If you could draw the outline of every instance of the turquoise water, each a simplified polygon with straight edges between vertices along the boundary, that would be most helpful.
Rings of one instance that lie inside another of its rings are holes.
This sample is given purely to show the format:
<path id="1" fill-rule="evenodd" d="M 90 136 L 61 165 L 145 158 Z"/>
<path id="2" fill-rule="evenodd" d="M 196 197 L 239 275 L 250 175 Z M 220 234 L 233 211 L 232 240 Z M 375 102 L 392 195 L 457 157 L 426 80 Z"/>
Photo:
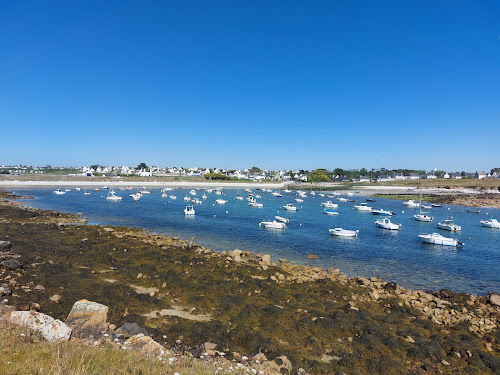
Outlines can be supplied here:
<path id="1" fill-rule="evenodd" d="M 500 230 L 482 227 L 478 221 L 488 217 L 500 218 L 500 209 L 482 209 L 479 214 L 465 212 L 467 207 L 447 205 L 429 210 L 436 220 L 432 223 L 423 223 L 412 220 L 413 210 L 406 207 L 399 201 L 380 199 L 368 205 L 397 213 L 391 220 L 402 225 L 402 231 L 389 231 L 375 227 L 374 222 L 384 217 L 357 211 L 352 208 L 357 203 L 332 201 L 339 204 L 339 216 L 325 215 L 320 204 L 330 198 L 310 195 L 301 203 L 293 203 L 302 209 L 297 212 L 286 211 L 281 207 L 296 198 L 296 193 L 284 193 L 280 199 L 266 192 L 254 191 L 263 197 L 257 200 L 264 204 L 263 208 L 250 208 L 245 200 L 241 201 L 233 199 L 238 193 L 245 197 L 248 193 L 242 190 L 224 189 L 222 197 L 210 192 L 207 200 L 200 205 L 195 205 L 196 216 L 187 218 L 182 211 L 188 203 L 182 201 L 191 189 L 178 189 L 168 193 L 177 195 L 177 201 L 161 197 L 160 189 L 150 189 L 152 195 L 144 195 L 138 203 L 128 196 L 132 191 L 117 191 L 117 195 L 124 196 L 121 202 L 106 201 L 106 191 L 92 192 L 90 196 L 74 189 L 64 195 L 54 195 L 52 189 L 17 189 L 19 193 L 32 195 L 36 198 L 25 202 L 31 206 L 73 213 L 82 212 L 91 223 L 133 226 L 184 238 L 194 237 L 195 242 L 217 251 L 239 249 L 271 254 L 273 259 L 283 258 L 306 265 L 338 268 L 350 276 L 380 277 L 385 280 L 392 281 L 409 288 L 437 290 L 447 288 L 459 292 L 482 294 L 492 291 L 500 292 L 500 245 Z M 464 248 L 456 248 L 425 244 L 418 239 L 417 234 L 437 232 L 447 237 L 454 237 L 465 243 Z M 259 227 L 259 222 L 265 219 L 271 219 L 276 215 L 291 217 L 291 222 L 286 230 L 270 230 Z M 436 223 L 453 215 L 454 222 L 462 226 L 462 233 L 453 233 L 436 228 Z M 359 230 L 359 236 L 352 238 L 330 237 L 328 229 L 336 227 Z M 230 202 L 225 205 L 213 204 L 219 197 Z M 365 197 L 358 195 L 351 198 L 364 203 Z M 309 254 L 318 255 L 318 259 L 311 260 L 305 257 Z M 199 200 L 204 190 L 197 190 Z"/>

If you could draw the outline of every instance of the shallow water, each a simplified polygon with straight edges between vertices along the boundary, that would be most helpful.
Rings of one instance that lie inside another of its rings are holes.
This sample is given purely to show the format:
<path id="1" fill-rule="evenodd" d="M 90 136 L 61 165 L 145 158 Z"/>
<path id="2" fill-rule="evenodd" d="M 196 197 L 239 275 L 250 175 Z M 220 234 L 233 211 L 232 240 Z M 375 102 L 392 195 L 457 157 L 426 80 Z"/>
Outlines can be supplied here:
<path id="1" fill-rule="evenodd" d="M 124 196 L 121 202 L 111 202 L 106 200 L 107 191 L 92 191 L 88 196 L 74 189 L 63 195 L 54 195 L 52 189 L 16 189 L 18 193 L 31 195 L 36 198 L 25 202 L 31 206 L 73 213 L 82 212 L 91 223 L 142 227 L 152 231 L 185 238 L 194 237 L 195 242 L 217 251 L 239 249 L 260 253 L 270 253 L 273 259 L 282 258 L 306 265 L 338 268 L 349 276 L 380 277 L 385 280 L 395 282 L 409 288 L 437 290 L 447 288 L 459 292 L 482 294 L 492 291 L 500 292 L 500 245 L 500 230 L 482 227 L 478 221 L 488 217 L 500 218 L 500 209 L 481 208 L 479 214 L 465 212 L 467 207 L 447 205 L 429 210 L 435 218 L 434 223 L 424 223 L 411 220 L 415 210 L 406 208 L 401 201 L 382 199 L 368 205 L 376 208 L 383 208 L 397 213 L 390 221 L 402 224 L 402 231 L 390 231 L 378 228 L 373 223 L 384 217 L 357 211 L 352 208 L 357 203 L 339 202 L 339 216 L 325 215 L 320 204 L 330 198 L 317 196 L 306 197 L 303 203 L 294 203 L 301 208 L 298 212 L 285 211 L 282 206 L 296 198 L 296 193 L 283 193 L 283 197 L 279 198 L 262 191 L 254 192 L 262 196 L 263 209 L 249 207 L 246 200 L 241 201 L 233 199 L 238 193 L 245 197 L 248 193 L 242 190 L 224 189 L 222 196 L 207 192 L 208 199 L 200 205 L 195 205 L 196 216 L 187 218 L 182 211 L 187 204 L 183 199 L 190 189 L 179 189 L 166 193 L 176 195 L 178 199 L 161 198 L 160 189 L 152 189 L 150 195 L 144 195 L 138 203 L 128 196 L 132 191 L 117 191 L 117 195 Z M 464 249 L 425 244 L 418 239 L 417 234 L 437 232 L 447 237 L 454 237 L 465 243 Z M 270 230 L 259 227 L 259 222 L 265 219 L 272 219 L 276 215 L 291 217 L 291 222 L 286 230 Z M 462 226 L 462 233 L 453 233 L 436 228 L 436 223 L 452 215 L 454 222 Z M 359 229 L 359 237 L 341 238 L 328 235 L 328 228 Z M 213 204 L 219 197 L 230 202 L 225 205 Z M 358 195 L 351 198 L 364 202 L 366 198 Z M 318 255 L 319 259 L 307 259 L 308 254 Z M 198 200 L 203 194 L 203 190 L 197 190 Z"/>

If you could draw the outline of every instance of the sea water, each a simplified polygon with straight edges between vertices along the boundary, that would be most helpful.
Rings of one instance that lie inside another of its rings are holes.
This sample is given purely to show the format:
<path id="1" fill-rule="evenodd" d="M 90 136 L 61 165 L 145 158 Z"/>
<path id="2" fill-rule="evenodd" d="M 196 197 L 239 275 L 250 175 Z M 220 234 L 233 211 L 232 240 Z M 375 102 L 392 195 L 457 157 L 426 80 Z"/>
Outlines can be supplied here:
<path id="1" fill-rule="evenodd" d="M 481 213 L 469 213 L 464 206 L 445 205 L 428 210 L 435 220 L 431 223 L 413 221 L 414 210 L 403 205 L 401 201 L 382 199 L 368 203 L 371 207 L 395 212 L 396 216 L 390 218 L 392 222 L 402 224 L 401 231 L 393 231 L 377 228 L 374 222 L 385 217 L 355 210 L 353 206 L 360 203 L 331 201 L 339 204 L 338 215 L 333 216 L 324 214 L 320 203 L 331 198 L 309 195 L 300 203 L 295 203 L 296 193 L 283 193 L 283 197 L 276 197 L 267 192 L 253 191 L 263 197 L 257 200 L 265 205 L 261 208 L 249 207 L 247 200 L 235 200 L 236 195 L 246 196 L 247 191 L 225 188 L 222 195 L 207 193 L 208 198 L 200 205 L 194 205 L 196 216 L 185 216 L 183 209 L 190 203 L 183 200 L 191 189 L 176 189 L 166 193 L 176 195 L 178 199 L 162 198 L 160 189 L 152 189 L 137 202 L 128 196 L 132 191 L 117 191 L 117 195 L 124 197 L 121 202 L 106 201 L 107 191 L 103 190 L 86 195 L 74 189 L 63 195 L 53 194 L 53 189 L 35 189 L 16 189 L 17 193 L 31 195 L 36 199 L 26 200 L 26 204 L 39 208 L 74 213 L 80 212 L 94 224 L 121 225 L 144 228 L 155 232 L 187 239 L 193 237 L 196 243 L 216 251 L 239 249 L 271 255 L 273 259 L 284 258 L 304 265 L 338 268 L 349 276 L 380 277 L 386 281 L 393 281 L 407 288 L 432 290 L 449 289 L 459 292 L 481 294 L 500 291 L 500 230 L 482 227 L 479 221 L 490 218 L 500 218 L 500 209 L 480 208 Z M 458 239 L 465 244 L 464 248 L 425 244 L 417 236 L 434 232 Z M 259 227 L 259 223 L 264 220 L 272 220 L 277 215 L 290 218 L 290 223 L 285 230 L 272 230 Z M 455 223 L 462 226 L 462 231 L 454 233 L 436 228 L 437 222 L 453 217 Z M 331 236 L 328 230 L 337 227 L 359 231 L 358 237 L 346 238 Z M 289 202 L 294 203 L 300 210 L 296 212 L 283 210 L 283 206 Z M 363 202 L 367 198 L 359 195 L 348 198 Z M 227 199 L 229 204 L 215 204 L 215 199 Z M 196 190 L 198 200 L 204 193 L 204 189 Z M 306 255 L 316 255 L 318 259 L 309 259 Z"/>

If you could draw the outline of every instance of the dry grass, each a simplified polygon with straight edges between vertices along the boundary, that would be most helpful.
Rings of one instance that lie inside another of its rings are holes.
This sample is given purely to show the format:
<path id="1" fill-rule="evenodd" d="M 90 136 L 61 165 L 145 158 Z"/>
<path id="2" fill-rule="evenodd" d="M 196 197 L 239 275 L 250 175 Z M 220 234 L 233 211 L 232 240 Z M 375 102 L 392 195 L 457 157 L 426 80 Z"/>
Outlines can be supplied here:
<path id="1" fill-rule="evenodd" d="M 402 180 L 386 182 L 379 182 L 367 184 L 362 185 L 377 187 L 376 186 L 421 186 L 425 188 L 432 188 L 449 186 L 451 188 L 461 187 L 472 188 L 478 188 L 495 189 L 500 187 L 500 179 L 487 178 L 479 180 L 480 179 L 446 179 L 424 180 Z"/>
<path id="2" fill-rule="evenodd" d="M 239 373 L 232 370 L 226 365 L 184 357 L 177 357 L 171 362 L 168 357 L 163 361 L 149 359 L 131 351 L 120 349 L 112 343 L 105 343 L 98 346 L 86 346 L 82 342 L 72 341 L 57 344 L 47 342 L 21 328 L 11 326 L 0 320 L 0 373 L 4 375 L 17 374 L 61 374 L 84 375 L 97 374 L 101 375 L 130 374 L 161 374 L 202 375 Z"/>

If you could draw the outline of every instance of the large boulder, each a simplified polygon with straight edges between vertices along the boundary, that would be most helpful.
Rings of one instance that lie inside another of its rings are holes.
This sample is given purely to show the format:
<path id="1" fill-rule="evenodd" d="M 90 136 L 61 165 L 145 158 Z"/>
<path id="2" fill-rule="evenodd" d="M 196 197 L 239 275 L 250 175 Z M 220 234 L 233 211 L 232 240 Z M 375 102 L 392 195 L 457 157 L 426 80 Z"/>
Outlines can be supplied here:
<path id="1" fill-rule="evenodd" d="M 117 329 L 115 333 L 119 335 L 123 335 L 123 337 L 128 338 L 135 335 L 140 334 L 142 334 L 146 336 L 150 336 L 149 335 L 148 331 L 136 323 L 132 323 L 126 322 L 128 323 L 125 323 Z"/>
<path id="2" fill-rule="evenodd" d="M 66 324 L 73 329 L 73 337 L 84 339 L 99 339 L 106 333 L 108 325 L 107 322 L 107 315 L 109 308 L 102 304 L 86 300 L 81 300 L 76 302 L 75 302 L 66 320 Z"/>
<path id="3" fill-rule="evenodd" d="M 0 252 L 6 252 L 11 250 L 12 246 L 11 242 L 9 241 L 2 241 L 4 240 L 0 241 Z"/>
<path id="4" fill-rule="evenodd" d="M 13 311 L 10 315 L 10 322 L 15 325 L 19 325 L 24 326 L 31 330 L 40 334 L 48 341 L 55 342 L 69 340 L 72 331 L 70 327 L 64 323 L 45 314 L 32 311 Z"/>
<path id="5" fill-rule="evenodd" d="M 490 294 L 489 299 L 490 304 L 496 306 L 500 306 L 500 295 L 496 294 Z"/>
<path id="6" fill-rule="evenodd" d="M 123 344 L 132 350 L 137 351 L 147 356 L 158 357 L 164 357 L 168 352 L 162 345 L 155 341 L 150 337 L 142 334 L 138 334 L 131 337 Z"/>
<path id="7" fill-rule="evenodd" d="M 1 262 L 0 263 L 0 268 L 2 268 L 10 270 L 15 270 L 23 267 L 23 264 L 20 262 L 14 259 L 8 259 Z"/>

